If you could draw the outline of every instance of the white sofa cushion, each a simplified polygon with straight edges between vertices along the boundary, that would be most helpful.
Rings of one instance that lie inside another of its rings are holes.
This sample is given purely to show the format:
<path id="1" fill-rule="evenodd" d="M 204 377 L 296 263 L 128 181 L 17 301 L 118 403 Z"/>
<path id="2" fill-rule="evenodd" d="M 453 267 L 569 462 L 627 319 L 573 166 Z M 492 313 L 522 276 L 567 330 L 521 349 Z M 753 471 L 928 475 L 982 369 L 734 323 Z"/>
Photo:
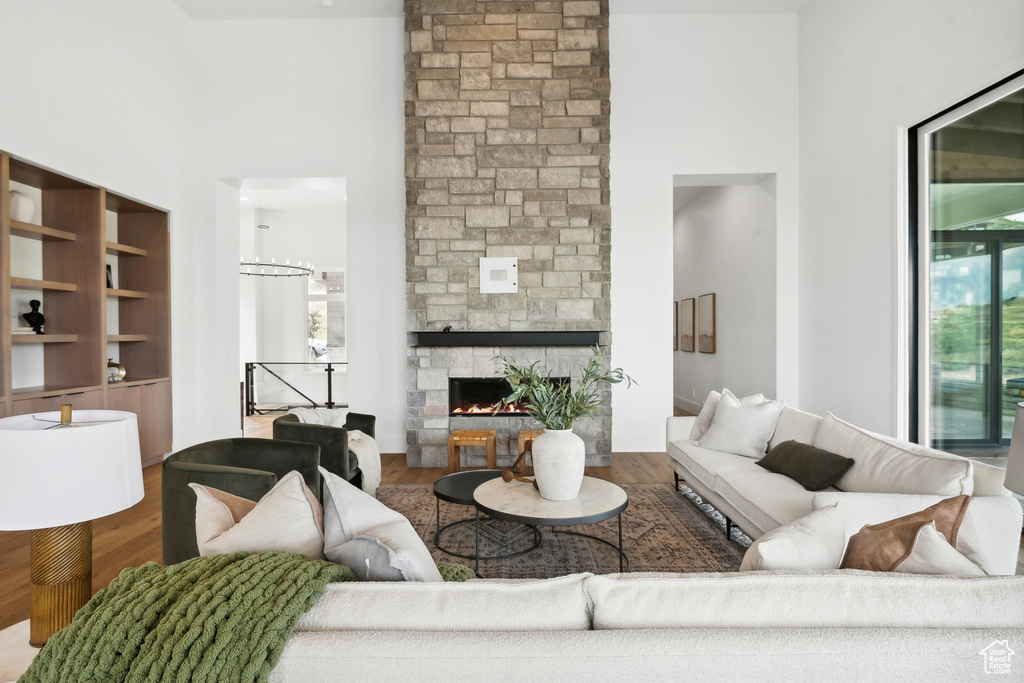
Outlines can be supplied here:
<path id="1" fill-rule="evenodd" d="M 822 420 L 820 416 L 805 412 L 790 406 L 784 406 L 780 414 L 774 435 L 769 443 L 769 449 L 785 441 L 792 440 L 807 444 L 813 444 L 814 439 Z"/>
<path id="2" fill-rule="evenodd" d="M 854 464 L 837 483 L 837 488 L 844 491 L 914 494 L 934 494 L 946 497 L 973 493 L 973 468 L 970 460 L 913 444 L 904 444 L 867 431 L 843 421 L 828 413 L 823 420 L 812 445 L 854 459 Z"/>
<path id="3" fill-rule="evenodd" d="M 795 481 L 782 475 L 769 472 L 757 466 L 755 471 L 728 470 L 720 472 L 715 483 L 714 490 L 733 505 L 736 510 L 757 526 L 758 536 L 781 525 L 791 523 L 812 511 L 812 503 L 815 492 L 808 491 Z"/>
<path id="4" fill-rule="evenodd" d="M 708 488 L 713 490 L 717 477 L 721 472 L 729 470 L 765 471 L 756 465 L 756 461 L 746 457 L 702 448 L 691 441 L 671 443 L 667 453 L 683 465 L 692 476 Z"/>
<path id="5" fill-rule="evenodd" d="M 697 441 L 707 430 L 711 426 L 716 412 L 717 406 L 723 394 L 715 390 L 711 390 L 708 395 L 697 417 L 690 434 L 690 439 Z M 747 406 L 761 404 L 764 400 L 764 394 L 757 393 L 739 399 L 741 405 Z M 729 391 L 727 388 L 723 391 Z"/>
<path id="6" fill-rule="evenodd" d="M 837 570 L 822 572 L 757 572 L 674 575 L 626 574 L 589 577 L 585 586 L 593 602 L 593 629 L 743 628 L 748 630 L 788 628 L 879 627 L 962 628 L 968 618 L 973 628 L 1018 628 L 1021 621 L 1020 608 L 1023 583 L 1019 577 L 953 577 Z"/>
<path id="7" fill-rule="evenodd" d="M 756 405 L 744 405 L 728 389 L 724 389 L 717 406 L 712 424 L 699 440 L 698 445 L 704 448 L 756 458 L 764 455 L 769 441 L 773 435 L 783 406 L 780 401 L 765 401 Z"/>
<path id="8" fill-rule="evenodd" d="M 1016 570 L 1022 519 L 1021 505 L 1014 498 L 995 496 L 973 497 L 967 508 L 958 533 L 956 549 L 990 575 L 1014 575 Z M 817 509 L 835 505 L 845 524 L 845 544 L 851 536 L 865 526 L 887 521 L 922 510 L 947 498 L 947 496 L 835 492 L 819 492 L 813 496 L 812 506 Z"/>
<path id="9" fill-rule="evenodd" d="M 427 548 L 409 521 L 400 513 L 391 509 L 338 476 L 321 467 L 324 495 L 324 523 L 323 552 L 330 561 L 349 566 L 360 580 L 381 581 L 422 581 L 439 582 L 443 580 Z"/>
<path id="10" fill-rule="evenodd" d="M 770 531 L 756 540 L 745 554 L 739 571 L 768 570 L 827 570 L 838 569 L 842 561 L 846 541 L 844 521 L 834 505 L 813 511 L 789 525 L 784 525 Z"/>
<path id="11" fill-rule="evenodd" d="M 592 575 L 585 573 L 533 581 L 479 581 L 431 583 L 403 582 L 395 583 L 353 582 L 329 584 L 312 608 L 299 619 L 295 631 L 321 631 L 330 630 L 353 631 L 551 631 L 588 630 L 590 625 L 590 605 L 583 583 Z"/>

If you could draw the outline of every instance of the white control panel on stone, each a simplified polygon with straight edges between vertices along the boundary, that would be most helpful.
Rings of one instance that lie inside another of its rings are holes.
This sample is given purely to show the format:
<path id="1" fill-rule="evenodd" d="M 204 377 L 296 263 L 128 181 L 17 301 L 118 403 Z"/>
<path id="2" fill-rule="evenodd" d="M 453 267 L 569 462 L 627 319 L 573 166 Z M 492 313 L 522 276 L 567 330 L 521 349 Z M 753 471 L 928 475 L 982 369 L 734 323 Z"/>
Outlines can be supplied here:
<path id="1" fill-rule="evenodd" d="M 517 257 L 482 257 L 480 261 L 480 293 L 518 293 L 518 274 Z"/>

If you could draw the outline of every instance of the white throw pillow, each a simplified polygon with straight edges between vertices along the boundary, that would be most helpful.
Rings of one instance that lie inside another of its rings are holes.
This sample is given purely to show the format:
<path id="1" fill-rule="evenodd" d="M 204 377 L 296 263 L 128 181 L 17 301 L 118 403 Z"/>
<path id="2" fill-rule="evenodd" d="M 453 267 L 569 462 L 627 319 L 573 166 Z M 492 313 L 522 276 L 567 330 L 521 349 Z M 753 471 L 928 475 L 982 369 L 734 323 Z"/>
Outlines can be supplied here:
<path id="1" fill-rule="evenodd" d="M 188 484 L 196 493 L 196 534 L 200 556 L 207 556 L 242 551 L 260 552 L 269 551 L 283 551 L 299 553 L 313 559 L 323 559 L 323 535 L 324 515 L 323 508 L 306 486 L 300 473 L 293 471 L 285 475 L 258 503 L 221 491 L 195 483 Z"/>
<path id="2" fill-rule="evenodd" d="M 698 441 L 711 425 L 715 415 L 716 409 L 722 394 L 715 390 L 711 390 L 708 395 L 694 424 L 690 436 L 690 440 Z M 757 393 L 739 399 L 741 405 L 758 405 L 764 401 L 764 394 Z M 729 391 L 727 388 L 723 391 Z"/>
<path id="3" fill-rule="evenodd" d="M 782 401 L 765 401 L 759 404 L 744 406 L 728 389 L 724 389 L 716 410 L 713 422 L 696 445 L 703 448 L 754 458 L 759 458 L 765 455 L 768 442 L 774 433 L 783 405 Z"/>
<path id="4" fill-rule="evenodd" d="M 894 571 L 898 572 L 920 574 L 948 574 L 970 576 L 984 576 L 985 572 L 954 548 L 936 528 L 933 521 L 921 528 L 912 552 Z"/>
<path id="5" fill-rule="evenodd" d="M 835 485 L 841 491 L 916 494 L 932 494 L 946 497 L 973 494 L 973 467 L 970 460 L 914 444 L 903 444 L 893 439 L 872 433 L 843 421 L 828 412 L 823 420 L 814 440 L 813 446 L 854 459 L 854 464 Z"/>
<path id="6" fill-rule="evenodd" d="M 439 581 L 443 580 L 427 548 L 407 519 L 400 513 L 389 508 L 343 479 L 321 467 L 320 471 L 324 479 L 324 553 L 330 561 L 348 566 L 360 580 L 379 581 Z"/>
<path id="7" fill-rule="evenodd" d="M 739 571 L 766 570 L 827 570 L 838 569 L 842 561 L 846 543 L 845 523 L 840 513 L 836 511 L 836 504 L 814 511 L 790 524 L 773 529 L 756 540 L 745 554 Z"/>

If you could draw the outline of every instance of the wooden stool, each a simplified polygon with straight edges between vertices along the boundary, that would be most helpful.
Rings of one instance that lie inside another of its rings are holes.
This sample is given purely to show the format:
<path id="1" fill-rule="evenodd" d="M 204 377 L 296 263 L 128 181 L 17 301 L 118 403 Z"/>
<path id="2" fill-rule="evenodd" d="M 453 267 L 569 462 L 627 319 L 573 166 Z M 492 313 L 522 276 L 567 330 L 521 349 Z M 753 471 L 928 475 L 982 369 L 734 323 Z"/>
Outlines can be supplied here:
<path id="1" fill-rule="evenodd" d="M 487 448 L 487 468 L 492 469 L 497 469 L 496 458 L 496 430 L 456 430 L 451 433 L 448 440 L 448 468 L 455 472 L 460 471 L 461 463 L 461 447 L 472 446 L 481 446 Z"/>
<path id="2" fill-rule="evenodd" d="M 529 431 L 524 430 L 519 432 L 518 439 L 518 445 L 517 449 L 518 455 L 523 457 L 522 461 L 522 465 L 525 469 L 526 464 L 525 453 L 530 452 L 532 462 L 532 454 L 533 440 L 537 437 L 544 433 L 543 430 Z M 517 470 L 515 474 L 520 473 Z"/>

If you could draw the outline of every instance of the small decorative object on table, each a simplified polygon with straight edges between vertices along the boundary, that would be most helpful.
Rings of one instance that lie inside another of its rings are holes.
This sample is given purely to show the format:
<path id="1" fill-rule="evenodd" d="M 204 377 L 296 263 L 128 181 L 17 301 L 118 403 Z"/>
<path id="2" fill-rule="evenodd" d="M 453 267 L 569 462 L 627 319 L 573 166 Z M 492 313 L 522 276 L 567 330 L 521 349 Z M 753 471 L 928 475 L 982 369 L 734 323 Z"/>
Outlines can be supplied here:
<path id="1" fill-rule="evenodd" d="M 108 358 L 107 369 L 108 367 L 107 374 L 108 382 L 113 383 L 120 382 L 124 380 L 126 376 L 126 368 L 122 365 L 115 362 L 112 358 Z"/>
<path id="2" fill-rule="evenodd" d="M 28 195 L 18 190 L 10 190 L 9 194 L 10 202 L 10 219 L 22 222 L 30 222 L 34 216 L 35 208 L 35 201 Z"/>
<path id="3" fill-rule="evenodd" d="M 29 303 L 32 311 L 22 314 L 22 317 L 25 321 L 32 329 L 37 334 L 44 334 L 42 327 L 45 323 L 45 318 L 43 314 L 38 311 L 41 304 L 39 300 L 32 299 Z"/>
<path id="4" fill-rule="evenodd" d="M 545 427 L 544 433 L 533 441 L 532 455 L 535 475 L 540 494 L 544 499 L 560 501 L 576 499 L 583 479 L 585 463 L 585 445 L 582 439 L 572 432 L 573 421 L 592 414 L 603 402 L 600 392 L 602 383 L 613 384 L 627 380 L 627 387 L 634 382 L 621 368 L 611 369 L 603 365 L 600 348 L 594 347 L 594 356 L 588 361 L 575 391 L 571 387 L 571 383 L 560 383 L 539 371 L 537 361 L 529 365 L 519 365 L 515 360 L 502 356 L 499 360 L 505 377 L 512 387 L 513 392 L 499 403 L 502 407 L 515 403 L 525 407 L 533 417 Z"/>

